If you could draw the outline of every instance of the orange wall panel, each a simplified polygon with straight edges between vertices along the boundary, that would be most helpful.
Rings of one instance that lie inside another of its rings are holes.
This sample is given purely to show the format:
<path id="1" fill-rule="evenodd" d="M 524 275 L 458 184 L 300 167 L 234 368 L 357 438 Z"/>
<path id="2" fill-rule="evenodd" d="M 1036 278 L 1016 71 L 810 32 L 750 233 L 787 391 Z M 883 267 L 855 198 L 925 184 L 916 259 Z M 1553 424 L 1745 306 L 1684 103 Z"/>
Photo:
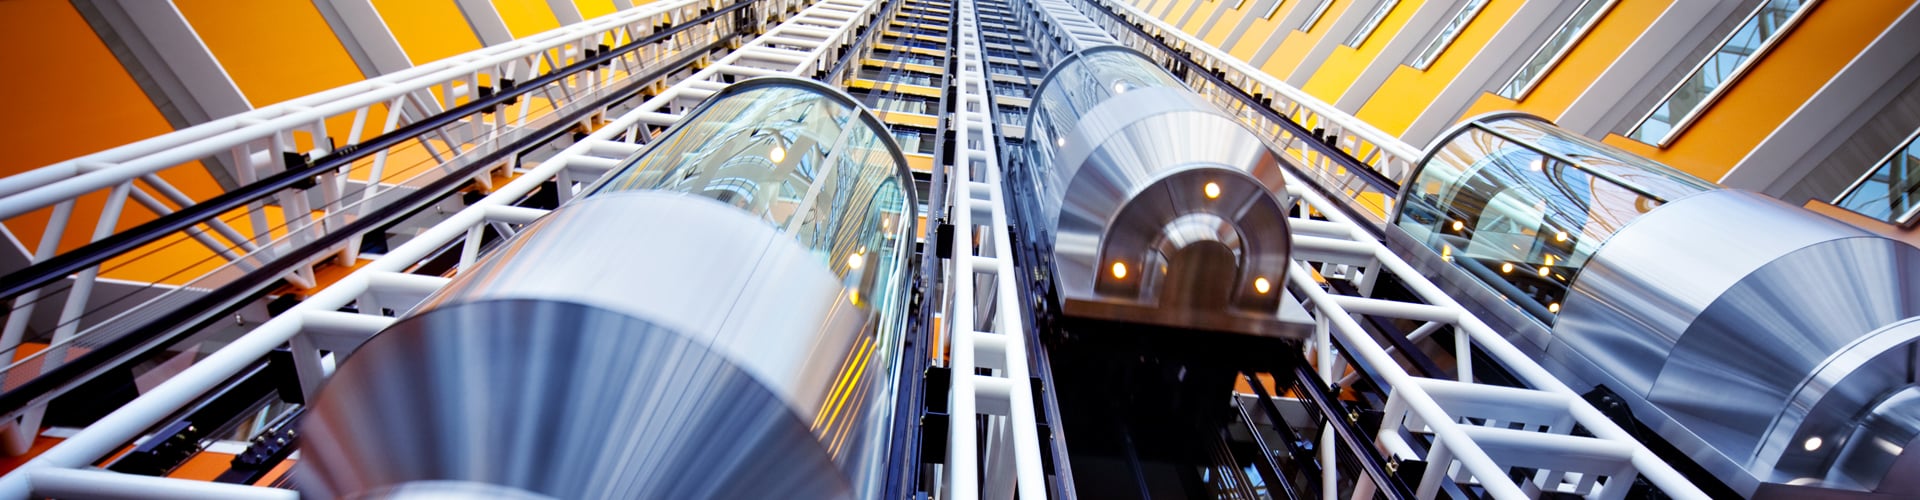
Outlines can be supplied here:
<path id="1" fill-rule="evenodd" d="M 58 68 L 57 78 L 0 78 L 0 91 L 12 96 L 10 118 L 15 125 L 0 135 L 0 148 L 7 152 L 0 160 L 0 176 L 8 176 L 170 132 L 173 128 L 70 3 L 63 0 L 0 0 L 0 44 L 12 48 L 0 52 L 0 68 Z M 81 196 L 60 245 L 67 251 L 88 242 L 107 195 L 103 192 Z M 196 161 L 161 171 L 161 177 L 193 198 L 202 199 L 221 192 L 210 176 Z M 30 252 L 37 246 L 53 209 L 45 208 L 6 220 L 6 227 Z M 155 215 L 137 206 L 129 206 L 115 227 L 124 228 L 152 219 Z"/>
<path id="2" fill-rule="evenodd" d="M 1845 66 L 1850 60 L 1885 30 L 1912 3 L 1896 1 L 1832 1 L 1820 3 L 1801 23 L 1746 73 L 1668 147 L 1659 148 L 1617 135 L 1609 135 L 1604 141 L 1710 180 L 1720 180 L 1726 173 Z"/>
<path id="3" fill-rule="evenodd" d="M 616 12 L 616 8 L 611 0 L 574 0 L 576 7 L 581 13 L 584 19 L 593 19 L 598 17 Z"/>
<path id="4" fill-rule="evenodd" d="M 1283 79 L 1295 69 L 1310 50 L 1328 36 L 1332 26 L 1345 9 L 1351 8 L 1352 0 L 1333 0 L 1322 16 L 1309 31 L 1303 32 L 1297 30 L 1298 26 L 1289 26 L 1290 34 L 1275 50 L 1262 67 L 1263 71 Z M 1313 8 L 1312 3 L 1317 0 L 1309 0 L 1301 8 Z M 1247 54 L 1252 55 L 1251 49 Z"/>
<path id="5" fill-rule="evenodd" d="M 254 107 L 262 107 L 363 80 L 364 76 L 311 2 L 292 0 L 233 2 L 229 0 L 175 0 L 176 5 L 205 44 Z"/>
<path id="6" fill-rule="evenodd" d="M 389 0 L 372 0 L 374 6 L 413 64 L 420 65 L 479 49 L 482 45 L 456 5 L 451 1 Z"/>
<path id="7" fill-rule="evenodd" d="M 1302 89 L 1315 97 L 1331 102 L 1337 101 L 1372 61 L 1376 58 L 1396 33 L 1400 31 L 1423 2 L 1411 0 L 1403 0 L 1396 5 L 1375 30 L 1358 48 L 1344 46 L 1336 47 Z"/>
<path id="8" fill-rule="evenodd" d="M 1274 36 L 1288 36 L 1290 31 L 1280 26 L 1281 21 L 1288 15 L 1288 11 L 1296 6 L 1302 0 L 1286 0 L 1270 18 L 1260 18 L 1267 12 L 1251 7 L 1255 2 L 1249 0 L 1248 15 L 1257 17 L 1228 53 L 1244 61 L 1251 60 L 1270 34 Z M 1229 25 L 1225 30 L 1232 30 Z"/>
<path id="9" fill-rule="evenodd" d="M 13 125 L 0 138 L 6 154 L 0 157 L 0 176 L 7 176 L 172 131 L 172 127 L 67 0 L 0 0 L 0 43 L 9 48 L 0 52 L 0 67 L 23 71 L 36 68 L 59 69 L 45 78 L 12 77 L 0 79 L 0 92 L 11 96 L 9 118 Z"/>
<path id="10" fill-rule="evenodd" d="M 494 0 L 494 6 L 516 40 L 557 28 L 559 24 L 550 7 L 544 0 Z"/>
<path id="11" fill-rule="evenodd" d="M 1673 0 L 1621 0 L 1594 25 L 1582 40 L 1575 44 L 1558 65 L 1551 69 L 1535 88 L 1518 103 L 1490 93 L 1483 93 L 1461 118 L 1502 110 L 1518 110 L 1553 119 L 1557 119 L 1668 7 Z M 1501 75 L 1501 84 L 1512 74 Z M 1517 57 L 1532 57 L 1530 51 Z"/>
<path id="12" fill-rule="evenodd" d="M 1398 135 L 1404 133 L 1413 122 L 1461 72 L 1473 58 L 1506 23 L 1522 4 L 1524 0 L 1495 0 L 1488 3 L 1468 24 L 1455 40 L 1434 61 L 1426 71 L 1403 65 L 1397 67 L 1393 73 L 1355 115 L 1390 134 Z"/>

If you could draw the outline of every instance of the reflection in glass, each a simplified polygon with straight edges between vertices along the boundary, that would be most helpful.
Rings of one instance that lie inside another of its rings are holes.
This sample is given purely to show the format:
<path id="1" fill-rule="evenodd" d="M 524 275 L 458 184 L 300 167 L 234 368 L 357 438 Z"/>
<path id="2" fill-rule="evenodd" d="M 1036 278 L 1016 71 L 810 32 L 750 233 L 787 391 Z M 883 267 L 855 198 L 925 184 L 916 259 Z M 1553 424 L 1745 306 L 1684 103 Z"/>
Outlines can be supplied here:
<path id="1" fill-rule="evenodd" d="M 1585 0 L 1555 32 L 1516 72 L 1496 93 L 1501 96 L 1513 100 L 1523 99 L 1543 78 L 1548 71 L 1565 57 L 1571 46 L 1584 37 L 1597 22 L 1619 0 Z"/>
<path id="2" fill-rule="evenodd" d="M 1709 189 L 1714 185 L 1661 165 L 1566 132 L 1534 119 L 1516 117 L 1472 125 L 1454 136 L 1424 164 L 1408 187 L 1396 224 L 1413 237 L 1543 321 L 1551 324 L 1572 282 L 1595 250 L 1620 228 L 1663 203 Z"/>
<path id="3" fill-rule="evenodd" d="M 1798 20 L 1802 13 L 1817 2 L 1813 0 L 1766 0 L 1715 50 L 1629 133 L 1627 137 L 1649 144 L 1665 145 L 1679 128 L 1683 127 L 1719 94 L 1720 90 L 1739 77 L 1752 62 L 1777 38 L 1782 35 Z"/>
<path id="4" fill-rule="evenodd" d="M 704 196 L 729 203 L 772 224 L 809 249 L 851 289 L 854 300 L 873 300 L 891 308 L 900 265 L 904 267 L 903 216 L 909 209 L 898 173 L 902 170 L 879 132 L 879 126 L 856 119 L 857 111 L 849 104 L 811 88 L 769 86 L 749 89 L 716 101 L 641 157 L 599 186 L 594 193 L 631 190 L 668 190 Z"/>
<path id="5" fill-rule="evenodd" d="M 1920 208 L 1920 140 L 1920 129 L 1916 131 L 1835 201 L 1835 205 L 1868 216 L 1891 222 L 1904 224 L 1915 220 L 1916 208 Z"/>

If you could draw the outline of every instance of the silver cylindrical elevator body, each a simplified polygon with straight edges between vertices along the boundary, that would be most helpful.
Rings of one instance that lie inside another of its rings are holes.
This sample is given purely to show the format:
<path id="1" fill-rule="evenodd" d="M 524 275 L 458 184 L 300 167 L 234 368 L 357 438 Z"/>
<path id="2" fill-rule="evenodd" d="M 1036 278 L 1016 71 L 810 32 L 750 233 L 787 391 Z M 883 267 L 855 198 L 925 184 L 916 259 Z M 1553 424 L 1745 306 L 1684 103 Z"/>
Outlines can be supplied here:
<path id="1" fill-rule="evenodd" d="M 1920 249 L 1754 193 L 1727 189 L 1524 115 L 1506 114 L 1473 119 L 1441 138 L 1403 188 L 1390 241 L 1412 241 L 1486 287 L 1456 292 L 1520 311 L 1539 323 L 1514 322 L 1514 342 L 1578 389 L 1602 385 L 1625 400 L 1635 417 L 1742 495 L 1800 495 L 1780 486 L 1811 486 L 1839 491 L 1920 494 L 1920 452 L 1906 452 L 1920 443 L 1920 387 L 1913 378 L 1920 353 Z"/>
<path id="2" fill-rule="evenodd" d="M 874 497 L 883 478 L 905 313 L 915 203 L 905 161 L 881 123 L 842 93 L 814 82 L 782 78 L 750 80 L 719 92 L 628 164 L 565 206 L 529 225 L 348 359 L 320 393 L 304 425 L 302 488 L 323 496 L 440 492 L 447 485 L 484 491 L 565 498 L 694 498 L 755 496 Z"/>
<path id="3" fill-rule="evenodd" d="M 1064 309 L 1067 315 L 1188 328 L 1280 336 L 1283 329 L 1274 318 L 1282 297 L 1291 244 L 1287 223 L 1284 177 L 1275 150 L 1241 122 L 1194 93 L 1143 55 L 1120 46 L 1095 46 L 1062 59 L 1034 94 L 1032 120 L 1026 129 L 1029 181 L 1034 184 L 1046 241 L 1051 247 Z"/>

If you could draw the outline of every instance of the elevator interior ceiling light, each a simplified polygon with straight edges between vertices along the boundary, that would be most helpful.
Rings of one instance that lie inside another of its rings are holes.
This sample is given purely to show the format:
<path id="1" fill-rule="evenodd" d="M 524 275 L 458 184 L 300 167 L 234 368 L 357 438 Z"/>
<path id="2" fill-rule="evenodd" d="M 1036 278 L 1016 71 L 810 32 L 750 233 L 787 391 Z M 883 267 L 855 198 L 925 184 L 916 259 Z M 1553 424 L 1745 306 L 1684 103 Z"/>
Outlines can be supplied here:
<path id="1" fill-rule="evenodd" d="M 1221 193 L 1221 188 L 1216 182 L 1209 182 L 1204 185 L 1203 191 L 1207 198 L 1212 199 L 1217 199 Z"/>
<path id="2" fill-rule="evenodd" d="M 785 159 L 787 154 L 784 148 L 776 144 L 769 153 L 769 158 L 776 164 L 783 162 Z"/>
<path id="3" fill-rule="evenodd" d="M 862 267 L 864 263 L 864 253 L 854 253 L 849 255 L 847 262 L 850 269 L 858 269 Z"/>
<path id="4" fill-rule="evenodd" d="M 1813 436 L 1808 438 L 1803 444 L 1803 449 L 1810 452 L 1816 451 L 1822 447 L 1823 441 L 1821 437 L 1817 436 Z"/>
<path id="5" fill-rule="evenodd" d="M 1555 303 L 1551 303 L 1547 306 L 1550 313 L 1556 314 L 1560 311 L 1560 306 L 1557 302 Z"/>
<path id="6" fill-rule="evenodd" d="M 1452 222 L 1451 227 L 1455 232 L 1463 231 L 1464 227 L 1464 222 L 1457 220 Z"/>
<path id="7" fill-rule="evenodd" d="M 1117 279 L 1124 279 L 1127 275 L 1128 272 L 1127 267 L 1124 262 L 1116 261 L 1112 264 L 1111 269 L 1112 275 Z"/>
<path id="8" fill-rule="evenodd" d="M 1501 270 L 1503 274 L 1512 272 L 1514 268 L 1513 262 L 1502 263 Z"/>
<path id="9" fill-rule="evenodd" d="M 1269 280 L 1263 277 L 1256 277 L 1253 283 L 1257 293 L 1262 294 L 1266 294 L 1270 292 L 1271 284 Z"/>
<path id="10" fill-rule="evenodd" d="M 1564 231 L 1559 231 L 1556 235 L 1556 241 L 1563 242 L 1567 241 L 1569 238 L 1569 234 Z"/>
<path id="11" fill-rule="evenodd" d="M 1541 266 L 1538 270 L 1538 274 L 1541 276 L 1548 276 L 1550 272 L 1550 268 L 1546 266 Z"/>

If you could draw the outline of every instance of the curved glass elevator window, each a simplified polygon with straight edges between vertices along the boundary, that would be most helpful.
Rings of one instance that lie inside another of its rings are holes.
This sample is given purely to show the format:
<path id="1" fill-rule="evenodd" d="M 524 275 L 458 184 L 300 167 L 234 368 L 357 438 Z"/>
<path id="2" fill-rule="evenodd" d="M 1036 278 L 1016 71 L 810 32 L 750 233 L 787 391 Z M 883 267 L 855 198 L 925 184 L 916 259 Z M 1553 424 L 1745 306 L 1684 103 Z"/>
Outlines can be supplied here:
<path id="1" fill-rule="evenodd" d="M 666 190 L 705 196 L 734 205 L 779 227 L 816 253 L 862 297 L 891 298 L 894 294 L 872 289 L 876 283 L 887 284 L 906 260 L 900 259 L 911 208 L 903 191 L 904 161 L 896 145 L 883 139 L 887 129 L 869 115 L 859 112 L 852 99 L 824 87 L 784 81 L 746 89 L 717 100 L 683 122 L 680 129 L 588 194 L 632 190 Z"/>
<path id="2" fill-rule="evenodd" d="M 1483 281 L 1530 314 L 1551 326 L 1568 292 L 1568 287 L 1601 244 L 1628 223 L 1664 203 L 1718 186 L 1674 169 L 1563 130 L 1532 116 L 1509 114 L 1476 118 L 1456 128 L 1430 151 L 1402 193 L 1395 224 L 1449 261 Z"/>

